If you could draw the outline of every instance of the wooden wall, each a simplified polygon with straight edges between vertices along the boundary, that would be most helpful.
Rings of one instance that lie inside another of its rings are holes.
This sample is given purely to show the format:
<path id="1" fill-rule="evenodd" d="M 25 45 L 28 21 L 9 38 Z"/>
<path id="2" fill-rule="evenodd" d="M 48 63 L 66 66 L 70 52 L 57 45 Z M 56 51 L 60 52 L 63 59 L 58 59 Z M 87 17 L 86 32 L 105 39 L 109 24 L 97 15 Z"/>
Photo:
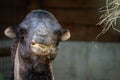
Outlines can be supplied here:
<path id="1" fill-rule="evenodd" d="M 71 40 L 88 41 L 93 41 L 95 40 L 97 35 L 101 32 L 102 28 L 101 26 L 96 26 L 96 23 L 98 23 L 100 15 L 100 13 L 98 13 L 98 9 L 102 6 L 104 6 L 105 2 L 105 0 L 42 0 L 40 5 L 42 6 L 39 6 L 43 9 L 45 9 L 52 12 L 63 26 L 69 29 L 70 29 L 71 33 L 72 37 L 71 35 Z M 112 41 L 117 42 L 115 41 L 120 41 L 120 37 L 119 33 L 116 32 L 112 30 L 109 31 L 109 32 L 104 35 L 100 36 L 98 40 L 99 41 Z"/>
<path id="2" fill-rule="evenodd" d="M 88 80 L 120 80 L 120 53 L 120 43 L 109 43 L 97 42 L 96 44 L 88 42 L 64 42 L 60 44 L 61 46 L 59 50 L 58 54 L 54 62 L 54 69 L 53 69 L 55 77 L 55 80 Z M 97 48 L 95 47 L 96 45 L 97 47 Z"/>
<path id="3" fill-rule="evenodd" d="M 6 38 L 4 34 L 5 27 L 6 28 L 10 26 L 15 26 L 20 23 L 20 22 L 24 17 L 27 13 L 27 1 L 25 0 L 1 0 L 0 3 L 0 39 L 2 39 Z"/>
<path id="4" fill-rule="evenodd" d="M 71 35 L 72 35 L 70 40 L 79 41 L 94 41 L 96 37 L 100 32 L 102 29 L 102 27 L 100 26 L 96 26 L 96 23 L 99 21 L 100 13 L 98 13 L 98 9 L 105 4 L 105 0 L 1 0 L 0 3 L 0 37 L 1 39 L 6 38 L 3 33 L 6 27 L 11 26 L 15 26 L 21 22 L 22 20 L 30 10 L 37 9 L 44 9 L 49 11 L 53 13 L 58 20 L 62 26 L 67 28 L 71 31 Z M 100 36 L 98 40 L 99 41 L 119 42 L 120 40 L 120 33 L 117 32 L 113 30 L 109 30 L 106 34 Z"/>

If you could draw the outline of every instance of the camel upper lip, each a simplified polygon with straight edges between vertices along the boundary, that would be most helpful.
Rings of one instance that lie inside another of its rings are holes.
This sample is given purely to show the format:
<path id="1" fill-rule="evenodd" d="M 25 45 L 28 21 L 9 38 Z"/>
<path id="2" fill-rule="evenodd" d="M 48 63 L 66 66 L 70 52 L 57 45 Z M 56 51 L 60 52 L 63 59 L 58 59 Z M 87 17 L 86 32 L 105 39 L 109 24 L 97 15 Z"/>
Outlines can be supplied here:
<path id="1" fill-rule="evenodd" d="M 46 55 L 49 54 L 50 50 L 53 50 L 54 48 L 54 46 L 49 44 L 46 44 L 38 43 L 34 41 L 32 41 L 30 45 L 31 50 L 36 54 L 40 55 L 38 54 L 42 55 Z"/>

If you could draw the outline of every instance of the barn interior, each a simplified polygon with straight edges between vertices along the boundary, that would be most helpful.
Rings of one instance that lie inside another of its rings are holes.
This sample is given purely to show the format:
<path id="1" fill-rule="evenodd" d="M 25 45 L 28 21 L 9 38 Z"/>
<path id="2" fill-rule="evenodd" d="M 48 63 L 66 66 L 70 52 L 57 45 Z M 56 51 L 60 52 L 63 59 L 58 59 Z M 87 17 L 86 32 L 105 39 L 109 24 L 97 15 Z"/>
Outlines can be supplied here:
<path id="1" fill-rule="evenodd" d="M 99 13 L 98 9 L 105 5 L 106 0 L 1 0 L 0 3 L 0 80 L 7 80 L 9 77 L 11 73 L 11 66 L 10 48 L 12 44 L 12 40 L 8 38 L 4 35 L 4 31 L 7 27 L 11 26 L 15 26 L 19 24 L 30 11 L 36 9 L 43 9 L 48 11 L 54 14 L 60 24 L 64 27 L 69 29 L 71 33 L 71 37 L 68 41 L 62 42 L 60 43 L 60 47 L 56 58 L 53 63 L 54 63 L 53 69 L 54 71 L 55 79 L 58 80 L 110 80 L 120 80 L 120 75 L 119 77 L 120 71 L 120 42 L 120 32 L 118 32 L 111 28 L 104 34 L 103 34 L 98 37 L 97 37 L 102 30 L 103 29 L 102 25 L 95 25 L 99 22 L 99 18 L 101 15 L 101 13 Z"/>

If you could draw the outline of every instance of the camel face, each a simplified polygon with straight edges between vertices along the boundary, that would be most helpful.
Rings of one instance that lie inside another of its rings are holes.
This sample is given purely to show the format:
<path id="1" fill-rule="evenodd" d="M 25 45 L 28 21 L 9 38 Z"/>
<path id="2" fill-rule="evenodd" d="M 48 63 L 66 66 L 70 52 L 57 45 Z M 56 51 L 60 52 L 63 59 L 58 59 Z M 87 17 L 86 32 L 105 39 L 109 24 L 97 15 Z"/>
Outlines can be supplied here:
<path id="1" fill-rule="evenodd" d="M 70 33 L 67 29 L 63 29 L 60 24 L 59 24 L 54 16 L 50 13 L 46 11 L 42 10 L 33 10 L 32 12 L 28 14 L 25 18 L 15 29 L 11 28 L 5 30 L 5 34 L 9 37 L 12 38 L 16 38 L 20 41 L 18 42 L 22 45 L 20 45 L 22 49 L 20 51 L 23 55 L 22 54 L 23 58 L 25 56 L 35 55 L 40 56 L 46 56 L 50 59 L 53 60 L 55 58 L 57 49 L 59 42 L 59 41 L 63 41 L 68 39 L 70 37 Z"/>

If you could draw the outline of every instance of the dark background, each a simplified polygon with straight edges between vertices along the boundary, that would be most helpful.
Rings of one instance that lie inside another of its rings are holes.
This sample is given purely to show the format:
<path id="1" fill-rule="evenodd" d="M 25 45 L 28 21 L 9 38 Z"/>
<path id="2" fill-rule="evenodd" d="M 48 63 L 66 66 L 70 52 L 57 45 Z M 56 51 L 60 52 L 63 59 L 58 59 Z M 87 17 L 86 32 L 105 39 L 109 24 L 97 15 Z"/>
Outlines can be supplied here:
<path id="1" fill-rule="evenodd" d="M 101 32 L 102 28 L 101 26 L 96 26 L 97 22 L 98 23 L 101 13 L 98 13 L 98 9 L 103 6 L 105 5 L 105 0 L 1 0 L 0 3 L 0 39 L 6 39 L 6 38 L 3 33 L 6 27 L 13 26 L 15 26 L 20 23 L 29 12 L 34 9 L 44 9 L 49 11 L 55 15 L 55 16 L 58 20 L 62 26 L 68 28 L 71 32 L 72 35 L 70 40 L 79 41 L 91 41 L 95 40 L 96 36 Z M 98 41 L 109 42 L 119 42 L 120 40 L 120 34 L 113 30 L 109 30 L 106 34 L 99 37 Z"/>

